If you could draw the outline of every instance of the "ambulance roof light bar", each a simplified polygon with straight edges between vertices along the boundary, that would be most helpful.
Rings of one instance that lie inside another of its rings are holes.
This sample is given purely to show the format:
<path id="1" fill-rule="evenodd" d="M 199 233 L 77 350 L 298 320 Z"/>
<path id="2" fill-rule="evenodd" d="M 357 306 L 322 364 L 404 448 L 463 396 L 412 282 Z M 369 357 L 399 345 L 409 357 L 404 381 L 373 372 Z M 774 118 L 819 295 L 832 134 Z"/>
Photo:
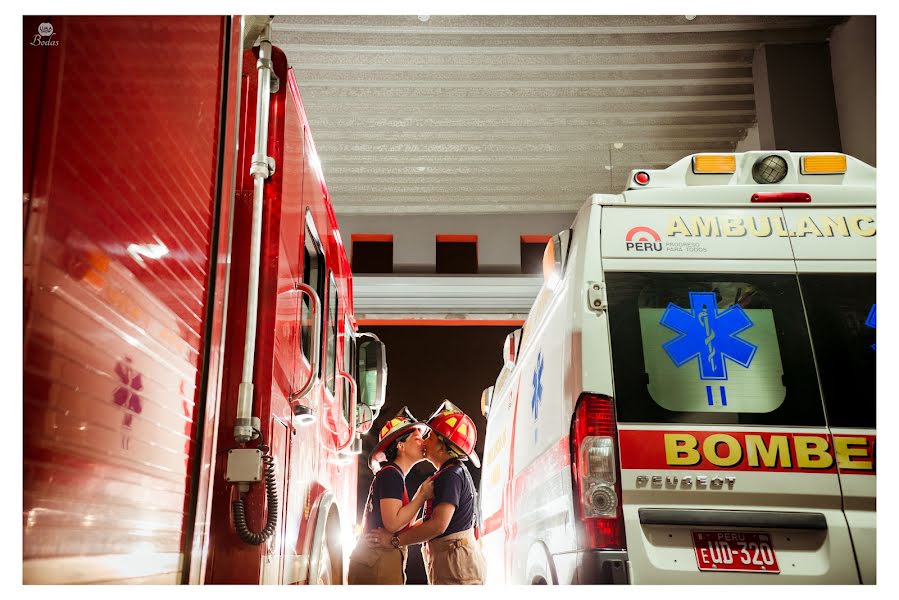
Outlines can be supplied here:
<path id="1" fill-rule="evenodd" d="M 631 171 L 626 190 L 744 185 L 821 185 L 836 186 L 856 185 L 874 187 L 876 170 L 863 162 L 844 154 L 829 152 L 816 152 L 800 153 L 785 151 L 762 151 L 735 153 L 700 153 L 687 156 L 666 168 L 658 169 L 636 169 Z"/>

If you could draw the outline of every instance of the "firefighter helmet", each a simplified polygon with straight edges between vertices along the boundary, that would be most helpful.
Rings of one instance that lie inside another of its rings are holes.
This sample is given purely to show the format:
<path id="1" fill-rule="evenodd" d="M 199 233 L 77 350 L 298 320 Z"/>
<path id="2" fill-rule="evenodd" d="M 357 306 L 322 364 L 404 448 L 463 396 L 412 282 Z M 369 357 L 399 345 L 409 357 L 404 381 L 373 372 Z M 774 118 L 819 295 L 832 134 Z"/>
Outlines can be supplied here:
<path id="1" fill-rule="evenodd" d="M 480 468 L 480 462 L 475 450 L 477 435 L 476 426 L 470 417 L 449 401 L 445 400 L 435 413 L 428 419 L 428 425 L 432 431 L 440 435 L 455 450 L 467 457 L 475 467 Z"/>
<path id="2" fill-rule="evenodd" d="M 379 463 L 386 461 L 385 452 L 395 440 L 407 433 L 415 429 L 423 432 L 428 429 L 428 425 L 422 422 L 418 421 L 412 416 L 407 407 L 403 407 L 399 412 L 382 427 L 379 433 L 379 440 L 375 447 L 372 451 L 369 459 L 372 470 L 376 472 L 379 470 Z"/>

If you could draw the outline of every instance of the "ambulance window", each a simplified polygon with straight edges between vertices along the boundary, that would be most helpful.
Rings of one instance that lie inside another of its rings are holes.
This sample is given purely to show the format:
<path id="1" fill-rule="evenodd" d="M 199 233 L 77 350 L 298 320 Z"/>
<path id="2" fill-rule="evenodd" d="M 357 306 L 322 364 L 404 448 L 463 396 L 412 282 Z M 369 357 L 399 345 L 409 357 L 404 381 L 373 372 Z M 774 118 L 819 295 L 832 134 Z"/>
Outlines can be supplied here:
<path id="1" fill-rule="evenodd" d="M 326 343 L 327 345 L 326 354 L 325 375 L 327 388 L 333 393 L 335 392 L 336 364 L 338 302 L 337 286 L 333 273 L 329 273 L 329 280 L 328 316 L 327 327 L 328 334 Z"/>
<path id="2" fill-rule="evenodd" d="M 828 422 L 831 427 L 855 427 L 874 428 L 876 420 L 876 280 L 875 274 L 801 274 L 800 279 L 821 380 Z"/>
<path id="3" fill-rule="evenodd" d="M 607 273 L 607 282 L 616 404 L 619 420 L 627 422 L 662 422 L 824 426 L 824 414 L 797 279 L 790 275 L 663 273 Z"/>

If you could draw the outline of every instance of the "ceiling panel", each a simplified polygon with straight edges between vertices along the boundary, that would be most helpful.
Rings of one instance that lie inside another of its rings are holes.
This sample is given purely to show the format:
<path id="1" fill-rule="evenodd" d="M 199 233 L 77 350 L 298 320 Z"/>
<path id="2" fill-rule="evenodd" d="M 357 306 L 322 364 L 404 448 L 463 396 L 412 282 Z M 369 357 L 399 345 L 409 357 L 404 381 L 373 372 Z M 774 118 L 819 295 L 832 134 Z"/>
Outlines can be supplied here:
<path id="1" fill-rule="evenodd" d="M 664 168 L 687 154 L 703 151 L 732 151 L 756 120 L 752 74 L 753 50 L 763 43 L 822 42 L 844 17 L 786 16 L 698 16 L 691 21 L 682 16 L 430 16 L 426 22 L 415 16 L 278 16 L 273 23 L 273 42 L 285 52 L 297 77 L 331 197 L 338 214 L 400 214 L 525 213 L 575 211 L 591 193 L 620 193 L 632 168 Z"/>

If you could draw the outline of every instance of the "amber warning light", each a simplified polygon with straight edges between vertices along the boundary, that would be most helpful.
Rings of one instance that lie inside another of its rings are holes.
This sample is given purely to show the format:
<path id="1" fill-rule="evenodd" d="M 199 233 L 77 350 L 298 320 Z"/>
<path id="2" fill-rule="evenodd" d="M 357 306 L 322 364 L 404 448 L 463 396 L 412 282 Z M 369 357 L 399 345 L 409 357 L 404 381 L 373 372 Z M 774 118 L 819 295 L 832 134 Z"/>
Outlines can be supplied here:
<path id="1" fill-rule="evenodd" d="M 695 174 L 733 174 L 736 170 L 736 157 L 733 155 L 698 155 L 693 157 L 693 170 Z"/>
<path id="2" fill-rule="evenodd" d="M 800 164 L 802 174 L 809 175 L 836 174 L 842 174 L 846 173 L 847 167 L 846 155 L 836 154 L 826 155 L 816 155 L 802 156 Z"/>

